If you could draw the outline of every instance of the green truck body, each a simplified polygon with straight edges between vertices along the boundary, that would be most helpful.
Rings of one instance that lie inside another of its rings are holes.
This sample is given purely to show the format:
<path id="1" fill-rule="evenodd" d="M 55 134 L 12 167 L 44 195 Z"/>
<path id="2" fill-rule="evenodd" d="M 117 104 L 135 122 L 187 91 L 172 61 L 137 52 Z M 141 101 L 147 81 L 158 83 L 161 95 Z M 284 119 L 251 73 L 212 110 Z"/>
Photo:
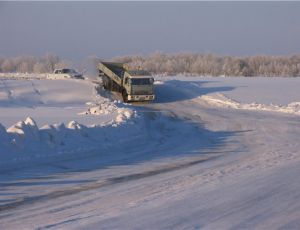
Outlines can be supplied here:
<path id="1" fill-rule="evenodd" d="M 102 77 L 103 84 L 104 88 L 113 91 L 121 92 L 124 102 L 133 101 L 152 101 L 155 99 L 154 90 L 154 80 L 151 76 L 147 71 L 139 70 L 128 70 L 125 65 L 121 63 L 107 62 L 101 62 L 97 65 L 99 72 L 99 77 Z"/>

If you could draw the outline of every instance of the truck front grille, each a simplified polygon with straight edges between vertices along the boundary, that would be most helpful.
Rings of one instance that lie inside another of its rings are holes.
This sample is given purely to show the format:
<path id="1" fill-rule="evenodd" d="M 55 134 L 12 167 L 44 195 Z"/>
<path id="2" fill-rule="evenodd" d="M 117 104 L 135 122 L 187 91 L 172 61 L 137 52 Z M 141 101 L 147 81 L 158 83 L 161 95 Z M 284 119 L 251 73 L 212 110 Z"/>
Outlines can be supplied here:
<path id="1" fill-rule="evenodd" d="M 147 95 L 150 93 L 147 91 L 138 91 L 133 93 L 136 95 Z"/>

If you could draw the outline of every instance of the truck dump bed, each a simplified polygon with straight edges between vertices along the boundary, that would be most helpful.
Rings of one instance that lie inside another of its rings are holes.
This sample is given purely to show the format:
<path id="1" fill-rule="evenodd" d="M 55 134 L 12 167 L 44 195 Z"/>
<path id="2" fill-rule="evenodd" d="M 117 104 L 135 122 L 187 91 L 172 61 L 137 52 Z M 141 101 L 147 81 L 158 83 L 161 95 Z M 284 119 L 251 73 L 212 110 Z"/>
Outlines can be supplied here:
<path id="1" fill-rule="evenodd" d="M 98 69 L 107 76 L 116 82 L 121 85 L 123 80 L 124 74 L 126 70 L 123 65 L 122 63 L 101 62 L 100 62 L 98 65 Z"/>
<path id="2" fill-rule="evenodd" d="M 123 64 L 119 64 L 106 62 L 102 62 L 103 66 L 104 65 L 117 75 L 121 78 L 123 78 L 124 74 L 125 70 L 126 71 L 124 67 L 123 68 Z"/>

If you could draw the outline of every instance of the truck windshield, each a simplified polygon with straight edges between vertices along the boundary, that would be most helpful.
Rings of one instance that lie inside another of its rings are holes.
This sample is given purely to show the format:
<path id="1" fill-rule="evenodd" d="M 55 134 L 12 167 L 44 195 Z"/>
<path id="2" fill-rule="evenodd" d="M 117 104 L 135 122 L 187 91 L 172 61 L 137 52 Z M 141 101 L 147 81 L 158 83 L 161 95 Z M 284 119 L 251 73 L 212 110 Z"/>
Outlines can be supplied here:
<path id="1" fill-rule="evenodd" d="M 130 79 L 132 85 L 148 85 L 153 84 L 153 79 L 151 78 L 132 78 L 134 79 Z"/>

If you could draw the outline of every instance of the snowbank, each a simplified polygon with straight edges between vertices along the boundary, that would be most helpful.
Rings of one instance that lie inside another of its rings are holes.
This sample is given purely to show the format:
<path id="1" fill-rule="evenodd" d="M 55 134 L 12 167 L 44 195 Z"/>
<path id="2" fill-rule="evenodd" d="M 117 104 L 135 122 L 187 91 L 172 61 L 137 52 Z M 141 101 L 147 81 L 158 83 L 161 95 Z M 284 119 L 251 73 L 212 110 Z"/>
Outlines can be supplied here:
<path id="1" fill-rule="evenodd" d="M 273 104 L 267 105 L 254 102 L 252 103 L 241 103 L 232 99 L 228 98 L 225 95 L 218 93 L 217 94 L 200 96 L 200 99 L 211 105 L 221 107 L 235 109 L 250 110 L 263 111 L 278 112 L 292 114 L 296 115 L 300 115 L 300 102 L 292 102 L 287 105 L 283 106 L 284 105 L 275 105 Z"/>
<path id="2" fill-rule="evenodd" d="M 26 80 L 31 79 L 46 79 L 48 74 L 37 74 L 21 73 L 0 73 L 0 79 L 10 79 L 15 80 L 28 79 Z"/>
<path id="3" fill-rule="evenodd" d="M 36 75 L 18 74 L 7 74 L 0 77 L 0 168 L 2 169 L 16 163 L 34 161 L 41 158 L 51 158 L 59 155 L 63 156 L 69 154 L 80 153 L 84 154 L 94 149 L 104 148 L 116 139 L 126 140 L 128 134 L 136 132 L 136 128 L 132 123 L 137 118 L 137 114 L 129 105 L 125 105 L 118 101 L 113 101 L 99 94 L 99 90 L 102 90 L 97 83 L 85 80 L 76 80 L 72 79 L 64 80 L 55 80 L 39 79 Z M 125 126 L 130 126 L 125 135 L 123 130 Z"/>
<path id="4" fill-rule="evenodd" d="M 56 124 L 47 124 L 40 128 L 39 128 L 34 120 L 29 117 L 24 120 L 18 122 L 7 129 L 0 123 L 0 168 L 2 169 L 11 164 L 23 162 L 33 161 L 38 158 L 48 158 L 54 157 L 57 155 L 74 153 L 79 152 L 83 153 L 95 149 L 107 146 L 107 144 L 112 144 L 114 141 L 119 139 L 126 140 L 127 134 L 136 133 L 132 136 L 138 136 L 136 132 L 140 131 L 134 125 L 133 123 L 124 122 L 133 117 L 134 112 L 128 109 L 119 109 L 116 117 L 114 121 L 107 125 L 101 124 L 88 127 L 75 121 L 70 121 L 66 126 L 64 123 Z M 124 135 L 124 129 L 126 129 L 126 135 Z"/>

